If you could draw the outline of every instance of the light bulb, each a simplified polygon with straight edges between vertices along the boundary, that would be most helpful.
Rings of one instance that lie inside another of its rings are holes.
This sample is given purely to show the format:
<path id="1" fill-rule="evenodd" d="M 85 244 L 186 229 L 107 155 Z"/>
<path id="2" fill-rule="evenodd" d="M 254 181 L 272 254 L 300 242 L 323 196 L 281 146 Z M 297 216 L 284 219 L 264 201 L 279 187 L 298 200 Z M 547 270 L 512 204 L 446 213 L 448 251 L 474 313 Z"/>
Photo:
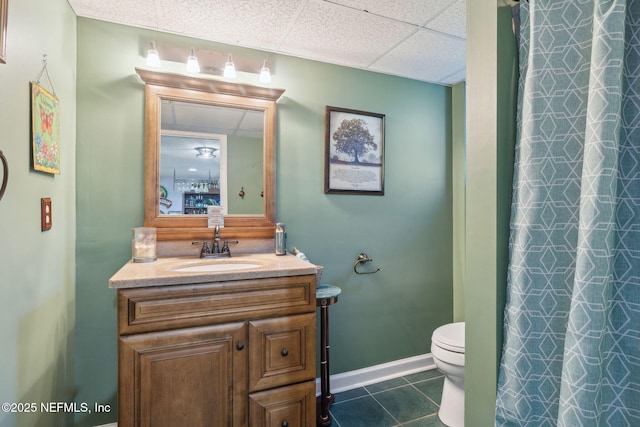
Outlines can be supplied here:
<path id="1" fill-rule="evenodd" d="M 270 70 L 267 66 L 267 64 L 266 60 L 265 60 L 261 69 L 259 77 L 259 82 L 262 83 L 266 84 L 270 84 L 272 80 Z"/>
<path id="2" fill-rule="evenodd" d="M 154 68 L 160 68 L 161 66 L 159 55 L 154 42 L 151 42 L 151 46 L 147 53 L 146 64 L 148 66 Z"/>
<path id="3" fill-rule="evenodd" d="M 186 72 L 196 74 L 200 72 L 200 68 L 197 57 L 196 58 L 194 49 L 191 49 L 191 53 L 187 60 L 186 68 Z"/>
<path id="4" fill-rule="evenodd" d="M 232 55 L 230 54 L 229 53 L 227 62 L 225 64 L 224 72 L 223 74 L 225 78 L 235 79 L 236 77 L 236 73 L 235 66 L 232 59 Z"/>

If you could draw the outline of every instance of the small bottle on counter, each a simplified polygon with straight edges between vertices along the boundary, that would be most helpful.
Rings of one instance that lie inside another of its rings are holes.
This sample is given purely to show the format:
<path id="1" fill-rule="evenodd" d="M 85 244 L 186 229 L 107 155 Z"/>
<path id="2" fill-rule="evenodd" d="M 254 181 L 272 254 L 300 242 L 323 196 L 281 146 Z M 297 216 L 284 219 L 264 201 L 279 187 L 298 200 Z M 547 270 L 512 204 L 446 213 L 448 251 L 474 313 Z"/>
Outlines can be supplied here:
<path id="1" fill-rule="evenodd" d="M 275 255 L 286 255 L 286 237 L 285 224 L 281 223 L 276 223 L 275 232 Z"/>

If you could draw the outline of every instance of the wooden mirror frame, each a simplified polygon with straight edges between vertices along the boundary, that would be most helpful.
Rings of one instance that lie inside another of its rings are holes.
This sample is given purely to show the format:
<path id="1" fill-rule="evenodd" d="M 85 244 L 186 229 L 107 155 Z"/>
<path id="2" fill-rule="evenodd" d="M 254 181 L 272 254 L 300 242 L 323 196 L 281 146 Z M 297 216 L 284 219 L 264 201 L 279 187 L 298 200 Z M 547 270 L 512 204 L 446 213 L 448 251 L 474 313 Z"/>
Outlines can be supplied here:
<path id="1" fill-rule="evenodd" d="M 136 68 L 136 72 L 145 83 L 145 155 L 144 226 L 149 227 L 157 227 L 157 240 L 195 240 L 212 238 L 213 229 L 207 228 L 207 215 L 159 215 L 159 172 L 160 150 L 160 107 L 162 99 L 209 104 L 219 106 L 263 111 L 265 115 L 263 165 L 264 198 L 263 203 L 263 215 L 249 215 L 237 214 L 225 215 L 222 235 L 227 238 L 273 238 L 275 223 L 275 132 L 276 102 L 285 91 L 280 89 L 231 82 L 213 77 L 189 75 Z"/>

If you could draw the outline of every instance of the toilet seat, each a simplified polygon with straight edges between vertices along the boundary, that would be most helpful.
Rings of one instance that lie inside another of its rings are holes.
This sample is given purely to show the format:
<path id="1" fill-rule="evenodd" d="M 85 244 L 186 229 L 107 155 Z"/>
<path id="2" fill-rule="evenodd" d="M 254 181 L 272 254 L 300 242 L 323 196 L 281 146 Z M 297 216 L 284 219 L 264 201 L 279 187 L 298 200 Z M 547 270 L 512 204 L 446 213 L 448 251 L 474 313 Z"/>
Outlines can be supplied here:
<path id="1" fill-rule="evenodd" d="M 465 352 L 456 352 L 445 349 L 434 343 L 432 343 L 431 352 L 434 358 L 437 359 L 443 363 L 460 367 L 465 367 Z"/>
<path id="2" fill-rule="evenodd" d="M 447 324 L 439 327 L 433 332 L 432 339 L 432 343 L 445 350 L 463 354 L 465 353 L 465 322 L 458 322 L 456 323 Z"/>

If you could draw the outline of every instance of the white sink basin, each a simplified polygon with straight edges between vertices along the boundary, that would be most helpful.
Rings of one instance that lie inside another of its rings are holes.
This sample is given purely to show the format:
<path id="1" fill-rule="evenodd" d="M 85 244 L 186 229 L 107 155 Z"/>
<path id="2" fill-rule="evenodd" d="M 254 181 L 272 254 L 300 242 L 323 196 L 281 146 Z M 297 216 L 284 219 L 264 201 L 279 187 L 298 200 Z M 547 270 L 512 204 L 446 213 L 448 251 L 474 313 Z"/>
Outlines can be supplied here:
<path id="1" fill-rule="evenodd" d="M 263 265 L 249 262 L 222 260 L 215 260 L 217 261 L 201 262 L 196 262 L 185 264 L 172 269 L 177 272 L 225 272 L 250 269 L 260 267 Z"/>

